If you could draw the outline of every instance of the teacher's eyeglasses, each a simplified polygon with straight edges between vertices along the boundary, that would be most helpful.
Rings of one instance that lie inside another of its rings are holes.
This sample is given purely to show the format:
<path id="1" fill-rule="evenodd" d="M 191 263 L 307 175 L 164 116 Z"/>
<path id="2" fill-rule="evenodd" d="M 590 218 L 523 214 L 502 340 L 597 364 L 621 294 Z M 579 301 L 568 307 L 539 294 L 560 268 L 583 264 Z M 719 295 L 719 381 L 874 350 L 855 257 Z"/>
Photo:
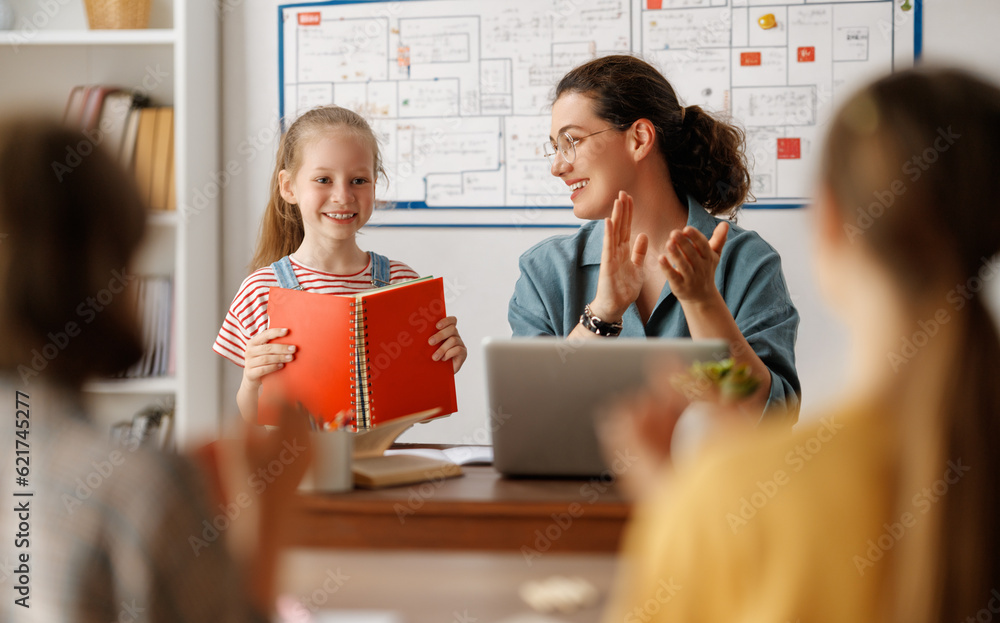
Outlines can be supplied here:
<path id="1" fill-rule="evenodd" d="M 611 127 L 574 139 L 568 132 L 564 132 L 559 135 L 554 143 L 550 141 L 543 144 L 545 158 L 549 158 L 550 164 L 554 159 L 555 154 L 561 155 L 564 161 L 569 164 L 574 163 L 576 156 L 576 145 L 586 138 L 612 130 L 617 130 L 621 128 L 617 127 Z"/>

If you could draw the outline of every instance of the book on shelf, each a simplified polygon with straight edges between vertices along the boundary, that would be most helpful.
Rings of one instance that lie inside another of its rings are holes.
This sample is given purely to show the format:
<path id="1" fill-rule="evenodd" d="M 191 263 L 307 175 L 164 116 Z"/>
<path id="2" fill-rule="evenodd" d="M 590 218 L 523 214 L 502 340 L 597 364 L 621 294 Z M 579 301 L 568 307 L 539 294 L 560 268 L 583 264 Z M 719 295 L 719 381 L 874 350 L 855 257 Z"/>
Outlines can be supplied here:
<path id="1" fill-rule="evenodd" d="M 428 339 L 437 332 L 436 323 L 446 316 L 442 279 L 426 277 L 350 295 L 321 294 L 274 287 L 270 288 L 268 304 L 269 326 L 289 329 L 286 335 L 272 342 L 296 345 L 295 357 L 281 369 L 263 377 L 260 405 L 260 424 L 277 423 L 277 410 L 272 406 L 283 401 L 301 402 L 306 410 L 326 422 L 333 422 L 341 412 L 352 412 L 357 430 L 365 430 L 404 416 L 431 409 L 439 409 L 438 418 L 458 410 L 452 361 L 433 361 L 432 356 L 439 346 L 428 344 Z"/>
<path id="2" fill-rule="evenodd" d="M 170 106 L 149 107 L 147 98 L 137 92 L 104 85 L 76 86 L 71 90 L 64 115 L 65 122 L 82 130 L 95 142 L 99 143 L 125 167 L 133 171 L 141 194 L 151 209 L 165 211 L 176 210 L 176 197 L 174 165 L 174 110 Z"/>
<path id="3" fill-rule="evenodd" d="M 150 107 L 139 110 L 132 166 L 139 189 L 151 209 L 159 211 L 173 210 L 177 207 L 171 187 L 173 181 L 174 155 L 173 147 L 174 137 L 173 125 L 174 117 L 172 107 Z"/>
<path id="4" fill-rule="evenodd" d="M 137 287 L 135 299 L 142 333 L 143 353 L 140 359 L 117 376 L 124 378 L 140 378 L 166 376 L 170 371 L 171 353 L 173 345 L 172 328 L 173 307 L 172 284 L 170 277 L 156 276 L 139 277 L 130 287 Z"/>

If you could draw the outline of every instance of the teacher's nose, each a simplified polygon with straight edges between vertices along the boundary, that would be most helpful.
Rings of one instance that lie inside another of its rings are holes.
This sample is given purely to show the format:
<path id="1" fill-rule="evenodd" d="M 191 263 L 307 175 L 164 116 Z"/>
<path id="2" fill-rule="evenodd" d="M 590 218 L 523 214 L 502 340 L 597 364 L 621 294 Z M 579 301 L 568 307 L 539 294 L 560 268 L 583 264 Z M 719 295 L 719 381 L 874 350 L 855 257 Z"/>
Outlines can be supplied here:
<path id="1" fill-rule="evenodd" d="M 558 177 L 571 169 L 571 164 L 566 161 L 560 152 L 558 152 L 552 156 L 551 160 L 550 173 L 554 176 Z"/>

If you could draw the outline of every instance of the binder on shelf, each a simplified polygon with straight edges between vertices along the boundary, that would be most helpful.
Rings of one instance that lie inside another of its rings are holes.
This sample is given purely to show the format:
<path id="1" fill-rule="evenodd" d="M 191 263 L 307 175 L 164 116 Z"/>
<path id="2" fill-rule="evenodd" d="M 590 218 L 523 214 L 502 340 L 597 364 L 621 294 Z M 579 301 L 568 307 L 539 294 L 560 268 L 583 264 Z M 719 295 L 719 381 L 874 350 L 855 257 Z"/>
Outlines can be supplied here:
<path id="1" fill-rule="evenodd" d="M 135 107 L 130 110 L 122 141 L 119 157 L 119 162 L 130 171 L 134 171 L 134 157 L 142 108 Z"/>
<path id="2" fill-rule="evenodd" d="M 134 162 L 134 173 L 140 194 L 149 206 L 152 189 L 153 168 L 156 134 L 156 108 L 143 108 L 140 112 L 140 117 L 135 145 Z"/>
<path id="3" fill-rule="evenodd" d="M 273 342 L 297 345 L 294 359 L 279 370 L 264 376 L 260 401 L 260 424 L 276 424 L 278 414 L 273 406 L 283 400 L 301 402 L 305 409 L 326 422 L 332 422 L 341 411 L 353 412 L 358 430 L 365 430 L 403 416 L 430 409 L 440 409 L 439 417 L 457 411 L 453 366 L 451 361 L 434 361 L 431 357 L 439 346 L 427 344 L 429 337 L 437 333 L 436 323 L 446 316 L 442 279 L 427 277 L 351 295 L 320 294 L 272 287 L 269 291 L 268 311 L 270 326 L 287 328 L 289 333 Z"/>
<path id="4" fill-rule="evenodd" d="M 160 107 L 155 109 L 155 126 L 153 152 L 153 158 L 151 168 L 149 205 L 152 210 L 166 210 L 168 201 L 168 190 L 167 186 L 173 157 L 173 109 L 169 107 Z"/>

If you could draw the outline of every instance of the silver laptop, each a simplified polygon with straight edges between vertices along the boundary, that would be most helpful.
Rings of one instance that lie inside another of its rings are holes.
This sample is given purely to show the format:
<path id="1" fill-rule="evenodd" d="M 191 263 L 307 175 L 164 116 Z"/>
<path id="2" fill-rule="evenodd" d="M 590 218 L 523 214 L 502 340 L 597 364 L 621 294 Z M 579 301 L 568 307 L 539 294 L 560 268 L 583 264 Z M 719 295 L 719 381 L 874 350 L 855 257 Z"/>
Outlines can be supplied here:
<path id="1" fill-rule="evenodd" d="M 607 469 L 599 447 L 595 425 L 595 414 L 606 403 L 617 395 L 643 385 L 648 372 L 662 363 L 673 362 L 685 367 L 696 361 L 716 361 L 728 357 L 728 344 L 723 340 L 662 339 L 627 338 L 587 340 L 542 337 L 538 338 L 485 339 L 483 343 L 486 360 L 487 388 L 494 452 L 494 466 L 500 473 L 511 476 L 550 476 L 589 477 L 602 475 Z"/>

